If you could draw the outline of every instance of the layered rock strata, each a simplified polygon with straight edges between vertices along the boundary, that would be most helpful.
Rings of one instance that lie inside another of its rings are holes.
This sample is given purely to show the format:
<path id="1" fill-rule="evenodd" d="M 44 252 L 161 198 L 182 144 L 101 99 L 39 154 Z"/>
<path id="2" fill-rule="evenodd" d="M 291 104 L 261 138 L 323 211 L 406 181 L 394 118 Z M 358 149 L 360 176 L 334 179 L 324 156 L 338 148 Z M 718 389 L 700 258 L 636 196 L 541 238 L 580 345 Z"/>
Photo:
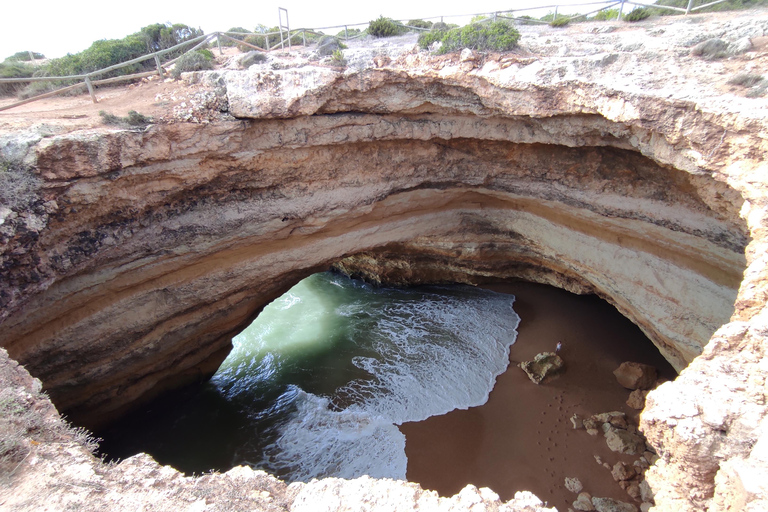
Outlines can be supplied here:
<path id="1" fill-rule="evenodd" d="M 661 510 L 682 510 L 760 501 L 762 489 L 744 475 L 766 467 L 758 439 L 765 407 L 761 341 L 764 337 L 766 196 L 764 179 L 765 119 L 744 110 L 734 114 L 717 101 L 703 104 L 578 78 L 579 64 L 557 73 L 562 62 L 537 55 L 490 56 L 483 65 L 433 58 L 415 51 L 380 68 L 337 70 L 309 65 L 285 70 L 264 68 L 203 74 L 193 78 L 227 101 L 230 114 L 241 120 L 152 126 L 143 131 L 100 130 L 49 136 L 40 129 L 2 139 L 3 159 L 34 173 L 42 182 L 27 211 L 3 208 L 0 344 L 40 379 L 58 407 L 85 425 L 98 423 L 159 392 L 210 375 L 229 350 L 230 340 L 270 301 L 306 275 L 334 264 L 350 273 L 389 283 L 526 279 L 603 297 L 641 327 L 678 371 L 689 365 L 680 378 L 649 394 L 641 427 L 662 458 L 647 474 Z"/>

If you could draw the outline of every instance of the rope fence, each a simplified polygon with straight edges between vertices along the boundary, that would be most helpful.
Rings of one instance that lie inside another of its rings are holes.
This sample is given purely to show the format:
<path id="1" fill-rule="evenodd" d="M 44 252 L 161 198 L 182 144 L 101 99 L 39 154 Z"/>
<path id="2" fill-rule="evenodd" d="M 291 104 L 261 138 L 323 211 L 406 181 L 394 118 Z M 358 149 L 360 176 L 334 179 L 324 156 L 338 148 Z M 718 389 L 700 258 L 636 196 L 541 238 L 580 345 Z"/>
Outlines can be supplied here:
<path id="1" fill-rule="evenodd" d="M 99 103 L 93 87 L 146 78 L 153 75 L 164 77 L 164 68 L 173 65 L 186 54 L 197 50 L 209 44 L 215 39 L 219 52 L 223 55 L 221 39 L 262 52 L 269 52 L 279 49 L 292 48 L 294 38 L 300 38 L 302 46 L 307 46 L 307 34 L 320 37 L 326 34 L 321 31 L 335 29 L 344 29 L 344 37 L 337 36 L 346 42 L 365 36 L 364 32 L 349 35 L 350 28 L 366 26 L 370 23 L 348 24 L 315 28 L 289 29 L 287 9 L 279 8 L 280 23 L 276 32 L 256 33 L 232 32 L 215 32 L 194 38 L 164 49 L 92 72 L 77 75 L 50 77 L 6 78 L 0 79 L 0 83 L 64 82 L 77 80 L 81 82 L 38 95 L 0 107 L 0 111 L 8 110 L 22 105 L 70 91 L 85 87 L 88 91 L 93 103 Z M 561 17 L 570 21 L 579 19 L 619 6 L 616 20 L 621 19 L 625 5 L 663 9 L 689 14 L 694 11 L 727 1 L 717 0 L 696 7 L 692 6 L 694 0 L 689 0 L 685 9 L 679 7 L 640 3 L 630 0 L 604 0 L 575 4 L 557 4 L 516 9 L 512 11 L 429 17 L 423 20 L 435 20 L 439 18 L 441 22 L 446 18 L 486 17 L 475 23 L 486 23 L 500 18 L 535 24 L 549 24 L 550 22 L 529 17 L 509 16 L 514 13 L 548 9 L 554 9 L 553 20 L 558 18 L 558 9 L 562 7 L 577 7 L 601 5 L 598 9 L 582 14 Z M 103 79 L 94 79 L 100 76 L 154 58 L 155 70 Z M 264 38 L 266 49 L 243 40 L 246 36 L 256 36 Z M 190 46 L 194 44 L 180 55 L 164 63 L 161 62 L 161 57 Z M 430 29 L 408 25 L 404 20 L 394 22 L 402 27 L 417 31 L 429 31 Z M 275 45 L 270 45 L 270 36 L 274 37 Z M 34 63 L 34 58 L 30 51 L 30 56 Z"/>

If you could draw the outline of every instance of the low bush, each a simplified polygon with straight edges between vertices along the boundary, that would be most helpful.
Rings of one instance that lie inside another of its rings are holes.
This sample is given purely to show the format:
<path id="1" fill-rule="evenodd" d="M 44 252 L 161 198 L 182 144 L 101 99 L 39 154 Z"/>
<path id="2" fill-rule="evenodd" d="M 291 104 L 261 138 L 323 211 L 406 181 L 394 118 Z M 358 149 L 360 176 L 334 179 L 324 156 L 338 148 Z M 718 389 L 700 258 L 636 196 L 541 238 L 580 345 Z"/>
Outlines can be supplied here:
<path id="1" fill-rule="evenodd" d="M 251 34 L 251 31 L 242 27 L 232 27 L 225 32 L 231 33 L 235 32 L 247 34 Z M 221 38 L 221 42 L 222 46 L 226 46 L 230 47 L 238 45 L 236 42 L 229 39 Z M 239 41 L 242 41 L 248 36 L 244 35 L 227 34 L 232 38 Z"/>
<path id="2" fill-rule="evenodd" d="M 764 79 L 762 75 L 753 73 L 739 73 L 727 81 L 728 84 L 750 88 L 762 82 Z"/>
<path id="3" fill-rule="evenodd" d="M 332 65 L 339 67 L 346 67 L 347 63 L 342 51 L 339 49 L 333 51 L 332 55 L 330 60 Z"/>
<path id="4" fill-rule="evenodd" d="M 35 69 L 33 66 L 19 62 L 7 61 L 0 64 L 0 78 L 27 78 L 33 76 Z M 27 87 L 27 83 L 0 83 L 0 96 L 9 96 L 17 94 L 20 91 Z"/>
<path id="5" fill-rule="evenodd" d="M 442 41 L 442 40 L 446 33 L 446 30 L 433 30 L 432 31 L 423 33 L 419 35 L 418 40 L 418 44 L 420 48 L 424 49 L 428 49 L 433 43 Z"/>
<path id="6" fill-rule="evenodd" d="M 484 51 L 507 51 L 513 49 L 517 44 L 520 34 L 512 25 L 500 20 L 484 24 L 477 24 L 451 29 L 445 32 L 440 40 L 442 44 L 438 52 L 443 54 L 467 48 Z"/>
<path id="7" fill-rule="evenodd" d="M 635 22 L 643 20 L 649 18 L 653 12 L 647 8 L 636 8 L 624 16 L 624 20 L 630 22 Z"/>
<path id="8" fill-rule="evenodd" d="M 391 19 L 380 16 L 378 19 L 374 20 L 369 23 L 368 32 L 372 36 L 380 38 L 387 37 L 391 37 L 407 33 L 408 29 L 402 25 Z"/>
<path id="9" fill-rule="evenodd" d="M 549 23 L 550 26 L 555 27 L 563 27 L 567 25 L 571 22 L 571 18 L 567 16 L 559 15 L 558 16 L 553 18 Z"/>
<path id="10" fill-rule="evenodd" d="M 590 20 L 599 21 L 616 20 L 619 15 L 619 9 L 604 9 L 595 14 Z"/>
<path id="11" fill-rule="evenodd" d="M 172 77 L 178 79 L 183 72 L 187 72 L 213 69 L 213 54 L 208 50 L 198 50 L 184 54 L 176 63 L 171 73 Z"/>
<path id="12" fill-rule="evenodd" d="M 139 113 L 133 110 L 129 111 L 127 117 L 120 117 L 102 110 L 99 113 L 104 124 L 125 127 L 136 127 L 143 128 L 152 123 L 152 119 L 149 117 Z"/>
<path id="13" fill-rule="evenodd" d="M 336 37 L 342 38 L 347 37 L 352 37 L 360 34 L 364 31 L 358 28 L 351 28 L 346 30 L 343 30 L 339 31 L 336 35 Z"/>
<path id="14" fill-rule="evenodd" d="M 30 52 L 36 60 L 41 59 L 45 59 L 44 54 L 36 52 L 22 51 L 23 52 L 18 52 L 11 56 L 5 59 L 5 61 L 19 62 L 23 62 L 30 61 Z"/>
<path id="15" fill-rule="evenodd" d="M 411 27 L 429 29 L 432 27 L 433 23 L 429 21 L 425 21 L 420 19 L 415 19 L 413 20 L 409 20 L 406 25 L 410 26 Z"/>

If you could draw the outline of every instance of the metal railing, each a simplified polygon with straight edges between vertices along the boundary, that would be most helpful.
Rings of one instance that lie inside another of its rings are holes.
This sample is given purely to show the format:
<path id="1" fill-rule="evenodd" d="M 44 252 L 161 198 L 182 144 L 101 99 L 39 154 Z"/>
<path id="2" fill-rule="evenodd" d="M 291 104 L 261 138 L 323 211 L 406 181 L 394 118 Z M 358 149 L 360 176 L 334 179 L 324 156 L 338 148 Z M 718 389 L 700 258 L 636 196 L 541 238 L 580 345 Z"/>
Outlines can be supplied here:
<path id="1" fill-rule="evenodd" d="M 53 77 L 0 78 L 0 84 L 7 83 L 55 82 L 79 80 L 83 82 L 64 87 L 0 107 L 0 111 L 6 110 L 83 87 L 87 88 L 93 103 L 97 103 L 94 86 L 111 84 L 144 78 L 154 75 L 164 76 L 164 68 L 176 63 L 183 55 L 199 49 L 215 40 L 221 55 L 223 55 L 221 39 L 262 52 L 284 49 L 286 44 L 291 48 L 293 39 L 300 36 L 303 47 L 307 45 L 307 34 L 323 37 L 323 30 L 344 29 L 343 41 L 349 41 L 365 36 L 364 31 L 349 37 L 349 27 L 367 26 L 369 23 L 348 24 L 315 28 L 289 29 L 287 9 L 279 8 L 279 24 L 277 32 L 254 33 L 230 32 L 215 32 L 197 37 L 169 48 L 158 51 L 95 71 L 77 75 Z M 694 0 L 689 0 L 686 9 L 678 7 L 653 4 L 645 4 L 629 0 L 600 0 L 578 4 L 557 4 L 516 9 L 512 11 L 431 17 L 423 20 L 451 18 L 486 16 L 479 23 L 489 22 L 500 18 L 537 24 L 547 24 L 551 22 L 528 17 L 512 16 L 517 13 L 537 10 L 554 9 L 553 20 L 558 18 L 558 9 L 562 7 L 576 7 L 602 5 L 600 8 L 586 13 L 563 17 L 569 21 L 587 17 L 593 14 L 619 6 L 616 20 L 620 19 L 626 4 L 657 9 L 666 9 L 686 14 L 723 2 L 727 0 L 717 0 L 692 8 Z M 132 65 L 144 62 L 151 59 L 155 61 L 155 70 L 103 79 L 94 80 L 99 76 Z M 195 45 L 185 50 L 183 54 L 165 63 L 161 63 L 161 57 L 191 45 Z M 248 36 L 264 37 L 265 49 L 244 40 Z M 404 21 L 392 20 L 402 27 L 417 31 L 428 31 L 429 29 L 407 25 Z M 274 37 L 275 42 L 279 36 L 279 42 L 270 47 L 270 36 Z M 34 63 L 34 58 L 30 51 L 30 56 Z"/>

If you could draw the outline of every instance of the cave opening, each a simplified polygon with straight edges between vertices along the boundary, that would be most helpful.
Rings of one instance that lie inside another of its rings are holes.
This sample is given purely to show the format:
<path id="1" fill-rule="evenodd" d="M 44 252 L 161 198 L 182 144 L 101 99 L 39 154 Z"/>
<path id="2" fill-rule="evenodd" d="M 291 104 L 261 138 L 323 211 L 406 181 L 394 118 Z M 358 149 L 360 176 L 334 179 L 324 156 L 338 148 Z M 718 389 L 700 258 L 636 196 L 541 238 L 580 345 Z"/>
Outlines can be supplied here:
<path id="1" fill-rule="evenodd" d="M 334 476 L 350 478 L 365 475 L 413 481 L 449 497 L 468 484 L 491 488 L 506 501 L 518 490 L 531 490 L 554 505 L 567 506 L 573 498 L 562 487 L 563 478 L 576 476 L 599 495 L 627 499 L 603 466 L 592 467 L 595 455 L 632 463 L 633 457 L 609 452 L 601 438 L 573 429 L 569 417 L 621 410 L 635 421 L 639 411 L 626 406 L 627 392 L 610 373 L 623 361 L 631 360 L 656 366 L 662 380 L 672 380 L 676 372 L 641 331 L 609 304 L 593 295 L 577 295 L 545 285 L 520 281 L 492 281 L 479 286 L 449 285 L 400 288 L 374 287 L 336 272 L 323 272 L 304 279 L 265 308 L 247 329 L 233 340 L 234 349 L 210 381 L 162 395 L 98 432 L 102 456 L 119 460 L 143 452 L 190 475 L 247 464 L 292 482 Z M 541 386 L 531 383 L 516 364 L 544 351 L 552 351 L 559 341 L 567 369 L 563 375 Z"/>

